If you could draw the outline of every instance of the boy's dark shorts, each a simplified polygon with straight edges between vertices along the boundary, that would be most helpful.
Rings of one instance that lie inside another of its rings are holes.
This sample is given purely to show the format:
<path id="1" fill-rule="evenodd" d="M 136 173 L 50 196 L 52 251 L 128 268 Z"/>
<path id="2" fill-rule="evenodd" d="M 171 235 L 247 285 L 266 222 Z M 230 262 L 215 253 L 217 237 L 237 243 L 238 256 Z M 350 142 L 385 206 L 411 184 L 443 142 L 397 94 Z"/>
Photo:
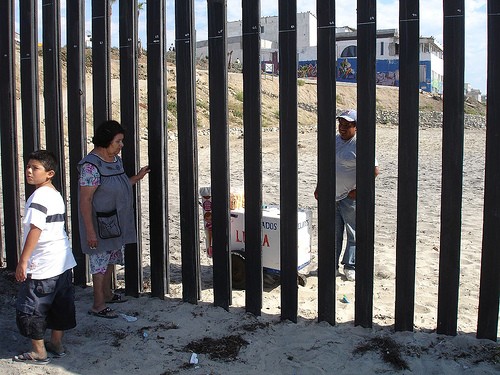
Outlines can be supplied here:
<path id="1" fill-rule="evenodd" d="M 16 306 L 16 322 L 20 333 L 24 336 L 36 340 L 43 340 L 46 329 L 67 330 L 75 327 L 76 323 L 74 297 L 74 288 L 72 282 L 72 271 L 71 269 L 58 276 L 41 280 L 26 279 L 21 285 L 18 295 Z"/>

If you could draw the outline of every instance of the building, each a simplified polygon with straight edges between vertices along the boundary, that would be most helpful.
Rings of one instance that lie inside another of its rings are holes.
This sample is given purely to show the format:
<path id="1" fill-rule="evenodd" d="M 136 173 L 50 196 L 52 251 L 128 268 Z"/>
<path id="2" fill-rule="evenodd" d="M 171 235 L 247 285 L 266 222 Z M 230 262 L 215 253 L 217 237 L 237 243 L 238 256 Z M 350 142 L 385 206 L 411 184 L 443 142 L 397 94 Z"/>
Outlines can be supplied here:
<path id="1" fill-rule="evenodd" d="M 486 102 L 485 97 L 481 92 L 479 89 L 474 89 L 469 83 L 465 83 L 464 88 L 464 94 L 465 98 L 470 98 L 478 102 Z"/>
<path id="2" fill-rule="evenodd" d="M 298 77 L 316 77 L 317 71 L 317 17 L 310 12 L 297 13 L 297 37 Z M 399 34 L 397 29 L 385 29 L 376 31 L 377 52 L 376 56 L 377 84 L 395 86 L 399 86 Z M 420 37 L 420 90 L 442 94 L 443 88 L 443 47 L 432 37 Z M 350 82 L 356 82 L 357 70 L 357 33 L 356 29 L 346 26 L 336 28 L 337 81 Z M 262 65 L 268 73 L 271 67 L 273 73 L 279 73 L 278 32 L 279 25 L 277 16 L 261 17 L 261 55 Z M 242 21 L 227 22 L 227 47 L 229 64 L 237 59 L 243 63 L 242 42 Z M 208 57 L 208 41 L 199 41 L 197 45 L 196 54 L 197 58 Z"/>
<path id="3" fill-rule="evenodd" d="M 376 32 L 376 81 L 378 85 L 395 86 L 399 86 L 399 34 L 397 29 L 383 29 Z M 437 93 L 441 94 L 443 90 L 443 47 L 432 37 L 420 37 L 420 53 L 419 88 L 424 91 Z M 347 82 L 355 82 L 357 69 L 357 31 L 353 29 L 349 30 L 343 30 L 336 31 L 337 80 Z"/>

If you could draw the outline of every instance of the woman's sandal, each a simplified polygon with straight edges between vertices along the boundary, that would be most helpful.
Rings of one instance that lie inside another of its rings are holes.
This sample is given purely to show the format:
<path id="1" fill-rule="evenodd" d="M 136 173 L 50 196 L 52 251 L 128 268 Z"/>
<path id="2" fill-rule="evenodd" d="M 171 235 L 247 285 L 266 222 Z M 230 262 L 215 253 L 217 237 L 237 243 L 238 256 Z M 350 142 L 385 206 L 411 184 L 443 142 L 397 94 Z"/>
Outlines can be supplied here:
<path id="1" fill-rule="evenodd" d="M 88 314 L 93 316 L 105 318 L 110 319 L 118 318 L 118 314 L 115 311 L 108 307 L 107 307 L 102 310 L 98 312 L 91 310 L 88 311 Z"/>
<path id="2" fill-rule="evenodd" d="M 108 301 L 105 302 L 108 303 L 120 303 L 127 302 L 128 300 L 128 299 L 119 294 L 115 294 L 114 292 L 112 299 Z"/>

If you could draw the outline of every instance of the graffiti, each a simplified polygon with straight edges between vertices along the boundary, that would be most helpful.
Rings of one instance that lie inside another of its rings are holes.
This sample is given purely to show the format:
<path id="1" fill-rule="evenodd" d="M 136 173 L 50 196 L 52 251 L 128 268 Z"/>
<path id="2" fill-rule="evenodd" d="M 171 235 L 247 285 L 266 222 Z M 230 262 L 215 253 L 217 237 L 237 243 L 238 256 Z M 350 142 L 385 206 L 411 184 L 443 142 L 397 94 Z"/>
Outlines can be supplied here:
<path id="1" fill-rule="evenodd" d="M 305 61 L 303 62 L 299 62 L 298 73 L 297 72 L 298 78 L 316 78 L 317 76 L 317 66 L 316 61 Z"/>
<path id="2" fill-rule="evenodd" d="M 394 71 L 377 72 L 376 77 L 376 83 L 377 85 L 390 86 L 398 86 L 399 84 L 399 70 Z"/>
<path id="3" fill-rule="evenodd" d="M 337 73 L 338 78 L 342 79 L 351 80 L 355 80 L 356 78 L 356 74 L 353 68 L 351 63 L 346 59 L 342 60 L 338 66 L 338 75 Z"/>

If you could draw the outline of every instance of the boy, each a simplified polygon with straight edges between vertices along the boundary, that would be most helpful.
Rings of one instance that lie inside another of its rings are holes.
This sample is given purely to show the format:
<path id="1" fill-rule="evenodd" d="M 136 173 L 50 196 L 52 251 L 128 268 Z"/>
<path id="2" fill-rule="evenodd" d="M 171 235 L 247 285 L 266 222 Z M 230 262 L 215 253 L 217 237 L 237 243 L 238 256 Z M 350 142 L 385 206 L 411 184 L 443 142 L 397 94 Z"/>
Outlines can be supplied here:
<path id="1" fill-rule="evenodd" d="M 24 229 L 23 248 L 16 270 L 16 280 L 22 282 L 18 295 L 16 306 L 16 323 L 21 334 L 31 339 L 32 351 L 12 357 L 14 361 L 43 365 L 49 363 L 47 351 L 61 358 L 65 353 L 62 343 L 63 331 L 76 327 L 74 292 L 72 281 L 72 269 L 76 264 L 65 229 L 65 204 L 60 193 L 53 186 L 52 181 L 57 169 L 57 159 L 51 151 L 39 150 L 30 154 L 26 170 L 26 179 L 28 184 L 35 185 L 36 189 L 26 202 L 23 224 Z M 52 329 L 50 342 L 44 343 L 44 335 L 47 328 Z"/>

